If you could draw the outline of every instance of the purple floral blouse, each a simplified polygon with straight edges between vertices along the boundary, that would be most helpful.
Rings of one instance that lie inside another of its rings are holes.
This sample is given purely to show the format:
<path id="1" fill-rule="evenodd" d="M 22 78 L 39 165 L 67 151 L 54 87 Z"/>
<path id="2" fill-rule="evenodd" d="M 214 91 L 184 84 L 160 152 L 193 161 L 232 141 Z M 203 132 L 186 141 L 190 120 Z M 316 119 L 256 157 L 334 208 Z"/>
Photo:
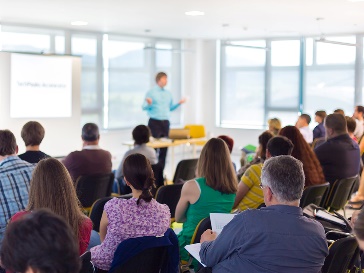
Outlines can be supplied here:
<path id="1" fill-rule="evenodd" d="M 162 236 L 170 226 L 170 211 L 167 205 L 161 204 L 154 199 L 149 202 L 141 200 L 138 206 L 137 204 L 137 199 L 133 198 L 129 199 L 113 198 L 105 204 L 104 211 L 107 213 L 108 221 L 107 231 L 105 239 L 101 244 L 90 249 L 91 253 L 91 260 L 96 267 L 103 270 L 109 270 L 111 265 L 114 254 L 118 245 L 126 239 L 147 236 Z"/>

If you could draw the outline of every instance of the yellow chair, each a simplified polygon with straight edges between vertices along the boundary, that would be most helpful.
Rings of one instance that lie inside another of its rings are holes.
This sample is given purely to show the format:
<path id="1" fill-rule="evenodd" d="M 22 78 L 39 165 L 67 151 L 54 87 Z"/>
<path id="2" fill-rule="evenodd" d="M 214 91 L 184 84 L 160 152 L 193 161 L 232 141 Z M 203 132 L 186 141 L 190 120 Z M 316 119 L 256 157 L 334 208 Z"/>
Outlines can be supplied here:
<path id="1" fill-rule="evenodd" d="M 189 129 L 190 131 L 190 137 L 193 138 L 202 138 L 206 136 L 205 132 L 205 128 L 204 125 L 193 124 L 192 124 L 185 125 L 184 129 Z"/>

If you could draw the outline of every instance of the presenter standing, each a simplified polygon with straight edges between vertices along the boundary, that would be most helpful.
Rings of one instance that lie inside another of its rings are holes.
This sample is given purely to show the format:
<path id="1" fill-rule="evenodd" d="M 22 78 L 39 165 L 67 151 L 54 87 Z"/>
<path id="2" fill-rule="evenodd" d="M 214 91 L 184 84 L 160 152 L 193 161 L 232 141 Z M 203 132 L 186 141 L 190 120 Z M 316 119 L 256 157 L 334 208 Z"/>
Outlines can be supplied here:
<path id="1" fill-rule="evenodd" d="M 159 72 L 156 76 L 156 86 L 147 92 L 145 100 L 142 107 L 147 113 L 150 118 L 148 123 L 148 127 L 150 128 L 152 136 L 156 138 L 168 137 L 169 133 L 170 121 L 169 123 L 170 112 L 176 109 L 185 102 L 184 98 L 180 100 L 177 104 L 173 104 L 173 100 L 171 92 L 163 88 L 167 85 L 167 74 L 163 72 Z M 163 170 L 165 166 L 165 162 L 167 153 L 167 148 L 160 148 L 159 151 L 158 162 L 162 169 Z"/>

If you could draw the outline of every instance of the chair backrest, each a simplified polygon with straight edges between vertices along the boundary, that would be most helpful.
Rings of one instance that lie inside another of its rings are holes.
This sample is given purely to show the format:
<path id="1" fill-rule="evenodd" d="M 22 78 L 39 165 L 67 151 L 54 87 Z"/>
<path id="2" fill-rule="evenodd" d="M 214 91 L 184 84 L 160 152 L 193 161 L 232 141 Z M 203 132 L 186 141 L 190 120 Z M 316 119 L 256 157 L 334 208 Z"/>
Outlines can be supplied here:
<path id="1" fill-rule="evenodd" d="M 330 184 L 329 182 L 323 184 L 310 186 L 306 188 L 303 192 L 303 194 L 300 201 L 300 207 L 303 208 L 312 203 L 320 207 L 321 201 L 325 195 L 325 193 L 329 190 Z"/>
<path id="2" fill-rule="evenodd" d="M 100 223 L 104 208 L 104 207 L 106 203 L 107 202 L 113 198 L 111 197 L 104 197 L 95 201 L 91 208 L 91 210 L 89 216 L 93 224 L 93 230 L 99 232 Z"/>
<path id="3" fill-rule="evenodd" d="M 171 218 L 175 218 L 175 212 L 177 204 L 180 198 L 182 188 L 183 184 L 176 184 L 174 185 L 169 185 L 161 186 L 158 190 L 155 197 L 156 201 L 162 204 L 166 204 L 169 208 L 171 213 Z"/>
<path id="4" fill-rule="evenodd" d="M 348 237 L 346 238 L 340 239 L 336 241 L 330 246 L 329 250 L 329 254 L 326 258 L 324 264 L 322 268 L 322 273 L 346 273 L 350 266 L 352 262 L 353 258 L 357 251 L 358 245 L 355 237 Z"/>
<path id="5" fill-rule="evenodd" d="M 181 160 L 178 164 L 176 168 L 175 175 L 174 173 L 173 183 L 178 183 L 180 179 L 181 180 L 188 180 L 192 179 L 196 177 L 195 172 L 197 165 L 198 159 L 184 159 L 186 160 Z"/>
<path id="6" fill-rule="evenodd" d="M 357 177 L 356 176 L 354 177 L 346 178 L 335 181 L 332 185 L 326 201 L 325 204 L 325 208 L 326 208 L 331 211 L 335 211 L 339 210 L 343 208 L 350 197 L 355 181 Z"/>
<path id="7" fill-rule="evenodd" d="M 92 263 L 91 262 L 91 255 L 90 251 L 88 251 L 86 252 L 80 256 L 81 264 L 81 268 L 79 272 L 80 273 L 91 273 L 95 272 L 95 269 Z"/>
<path id="8" fill-rule="evenodd" d="M 195 230 L 191 240 L 191 244 L 199 243 L 201 238 L 201 236 L 207 229 L 211 229 L 211 222 L 210 217 L 205 217 L 207 218 L 202 219 L 197 226 Z"/>
<path id="9" fill-rule="evenodd" d="M 154 193 L 153 194 L 154 196 L 155 192 L 159 187 L 164 185 L 163 168 L 160 164 L 156 163 L 158 164 L 151 165 L 154 175 L 155 179 L 155 183 L 156 189 L 153 189 Z"/>
<path id="10" fill-rule="evenodd" d="M 108 174 L 102 174 L 82 176 L 79 177 L 76 182 L 76 192 L 79 200 L 84 208 L 91 207 L 94 202 L 98 199 L 112 195 L 111 194 L 114 178 L 113 172 Z"/>
<path id="11" fill-rule="evenodd" d="M 193 138 L 201 138 L 206 136 L 205 132 L 205 128 L 204 125 L 193 124 L 192 124 L 185 125 L 184 129 L 189 129 L 190 131 L 190 137 Z"/>
<path id="12" fill-rule="evenodd" d="M 113 270 L 108 272 L 113 273 L 159 273 L 163 265 L 166 261 L 167 257 L 167 246 L 162 247 L 148 248 L 131 258 L 125 263 L 117 267 Z"/>

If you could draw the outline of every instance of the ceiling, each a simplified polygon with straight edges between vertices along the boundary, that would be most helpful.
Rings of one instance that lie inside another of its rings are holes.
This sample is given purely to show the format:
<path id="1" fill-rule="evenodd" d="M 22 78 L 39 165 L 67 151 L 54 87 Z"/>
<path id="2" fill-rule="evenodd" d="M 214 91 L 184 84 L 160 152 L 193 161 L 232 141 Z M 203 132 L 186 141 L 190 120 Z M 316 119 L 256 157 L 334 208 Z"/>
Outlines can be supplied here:
<path id="1" fill-rule="evenodd" d="M 353 3 L 346 0 L 208 0 L 135 0 L 131 1 L 119 0 L 0 0 L 0 22 L 73 29 L 80 29 L 90 31 L 100 31 L 108 33 L 119 33 L 157 37 L 192 39 L 198 38 L 209 39 L 225 39 L 244 38 L 319 35 L 321 31 L 327 34 L 358 33 L 364 33 L 364 2 Z M 183 13 L 192 10 L 204 11 L 206 15 L 197 17 L 187 16 Z M 72 27 L 69 22 L 79 20 L 90 22 L 86 27 Z M 320 27 L 316 19 L 319 17 L 325 19 L 320 21 Z M 224 28 L 222 24 L 229 24 Z M 146 33 L 146 28 L 151 31 Z"/>

